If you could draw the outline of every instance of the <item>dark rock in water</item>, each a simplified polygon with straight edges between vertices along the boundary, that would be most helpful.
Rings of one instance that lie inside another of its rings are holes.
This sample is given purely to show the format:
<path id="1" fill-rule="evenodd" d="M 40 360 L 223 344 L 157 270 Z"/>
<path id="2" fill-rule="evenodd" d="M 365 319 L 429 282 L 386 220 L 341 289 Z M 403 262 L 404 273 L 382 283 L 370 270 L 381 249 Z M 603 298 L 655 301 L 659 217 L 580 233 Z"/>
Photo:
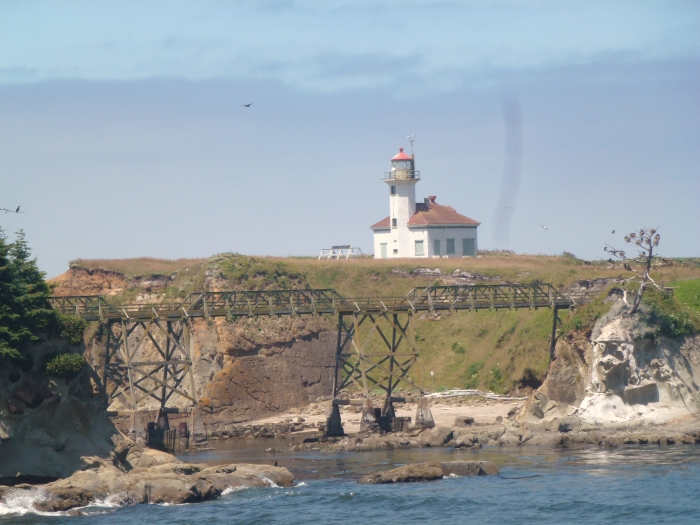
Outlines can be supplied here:
<path id="1" fill-rule="evenodd" d="M 440 479 L 444 476 L 443 470 L 441 464 L 429 462 L 430 463 L 421 463 L 404 466 L 360 478 L 359 483 L 366 484 L 380 484 L 425 481 Z"/>
<path id="2" fill-rule="evenodd" d="M 458 476 L 470 476 L 493 475 L 499 474 L 499 469 L 496 464 L 490 461 L 453 461 L 449 462 L 442 462 L 441 465 L 445 476 L 453 475 Z"/>
<path id="3" fill-rule="evenodd" d="M 361 477 L 358 483 L 367 484 L 381 484 L 428 481 L 440 479 L 446 476 L 469 476 L 494 475 L 499 473 L 498 467 L 490 461 L 454 461 L 450 462 L 430 462 L 407 465 L 386 471 Z"/>
<path id="4" fill-rule="evenodd" d="M 34 504 L 35 509 L 41 512 L 57 512 L 69 510 L 78 507 L 82 507 L 88 505 L 95 499 L 94 495 L 91 491 L 72 488 L 64 488 L 50 492 L 46 499 L 36 501 Z"/>

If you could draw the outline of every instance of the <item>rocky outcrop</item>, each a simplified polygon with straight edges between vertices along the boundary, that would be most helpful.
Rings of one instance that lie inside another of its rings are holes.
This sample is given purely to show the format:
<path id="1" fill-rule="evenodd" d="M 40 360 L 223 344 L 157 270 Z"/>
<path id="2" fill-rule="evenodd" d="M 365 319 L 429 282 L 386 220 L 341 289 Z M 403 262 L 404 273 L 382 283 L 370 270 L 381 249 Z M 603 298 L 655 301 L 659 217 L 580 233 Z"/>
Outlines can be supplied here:
<path id="1" fill-rule="evenodd" d="M 172 458 L 149 468 L 137 467 L 127 473 L 114 466 L 103 464 L 96 468 L 80 471 L 67 478 L 44 485 L 33 487 L 24 485 L 13 488 L 0 487 L 0 500 L 5 502 L 25 496 L 23 500 L 31 502 L 31 510 L 43 512 L 66 511 L 91 504 L 99 500 L 121 505 L 148 503 L 184 504 L 200 502 L 217 498 L 228 489 L 247 487 L 290 486 L 293 482 L 293 475 L 285 468 L 264 465 L 236 464 L 213 466 L 182 463 Z M 142 454 L 149 456 L 163 454 L 148 450 Z"/>
<path id="2" fill-rule="evenodd" d="M 616 423 L 636 422 L 644 424 L 662 424 L 696 415 L 700 412 L 700 336 L 687 336 L 671 339 L 659 336 L 651 325 L 651 320 L 643 308 L 634 316 L 628 315 L 622 300 L 617 300 L 610 312 L 598 321 L 590 334 L 575 333 L 558 342 L 546 381 L 529 399 L 516 419 L 521 422 L 537 423 L 555 419 L 567 428 L 564 417 L 574 415 L 584 423 L 600 426 Z"/>
<path id="3" fill-rule="evenodd" d="M 88 269 L 75 266 L 69 270 L 49 282 L 55 286 L 53 294 L 61 296 L 80 295 L 99 295 L 112 296 L 124 292 L 127 287 L 127 282 L 124 274 L 114 271 L 99 269 Z"/>
<path id="4" fill-rule="evenodd" d="M 93 372 L 89 367 L 84 367 L 77 377 L 69 381 L 46 376 L 43 370 L 45 360 L 53 353 L 72 350 L 64 341 L 47 341 L 27 351 L 22 363 L 6 362 L 0 371 L 0 484 L 13 484 L 28 481 L 32 482 L 68 476 L 77 470 L 89 467 L 97 459 L 108 459 L 116 441 L 120 439 L 118 431 L 107 417 L 105 396 L 99 387 Z"/>
<path id="5" fill-rule="evenodd" d="M 451 462 L 431 462 L 412 464 L 365 476 L 359 479 L 359 483 L 366 484 L 386 484 L 408 482 L 420 482 L 441 479 L 446 476 L 457 477 L 468 476 L 495 475 L 499 473 L 499 468 L 491 461 L 453 461 Z"/>

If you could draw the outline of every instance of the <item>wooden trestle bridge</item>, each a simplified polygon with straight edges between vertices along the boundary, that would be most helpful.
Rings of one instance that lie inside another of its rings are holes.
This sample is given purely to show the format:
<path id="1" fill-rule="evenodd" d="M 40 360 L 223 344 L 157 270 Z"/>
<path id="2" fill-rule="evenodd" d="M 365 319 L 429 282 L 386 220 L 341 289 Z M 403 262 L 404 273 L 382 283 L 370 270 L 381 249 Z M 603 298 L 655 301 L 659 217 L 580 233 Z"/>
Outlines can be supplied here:
<path id="1" fill-rule="evenodd" d="M 331 289 L 243 291 L 191 293 L 182 302 L 149 304 L 113 304 L 99 296 L 59 296 L 50 298 L 52 306 L 61 312 L 90 321 L 98 321 L 105 329 L 106 341 L 100 373 L 104 387 L 112 401 L 119 397 L 134 411 L 144 399 L 153 398 L 159 403 L 161 412 L 166 412 L 170 399 L 177 393 L 196 407 L 197 400 L 190 343 L 189 319 L 225 317 L 230 320 L 271 316 L 332 315 L 338 318 L 333 391 L 334 412 L 340 425 L 338 406 L 349 402 L 338 399 L 338 393 L 354 384 L 368 400 L 370 391 L 379 389 L 386 393 L 386 400 L 380 416 L 393 416 L 392 395 L 399 385 L 422 396 L 424 389 L 408 374 L 419 355 L 413 325 L 415 314 L 441 311 L 550 308 L 554 312 L 550 353 L 554 348 L 558 310 L 571 308 L 588 300 L 588 296 L 563 294 L 550 284 L 496 284 L 488 285 L 433 286 L 414 288 L 405 297 L 380 297 L 346 298 Z M 157 358 L 142 359 L 144 345 L 151 345 L 156 350 L 146 354 Z"/>

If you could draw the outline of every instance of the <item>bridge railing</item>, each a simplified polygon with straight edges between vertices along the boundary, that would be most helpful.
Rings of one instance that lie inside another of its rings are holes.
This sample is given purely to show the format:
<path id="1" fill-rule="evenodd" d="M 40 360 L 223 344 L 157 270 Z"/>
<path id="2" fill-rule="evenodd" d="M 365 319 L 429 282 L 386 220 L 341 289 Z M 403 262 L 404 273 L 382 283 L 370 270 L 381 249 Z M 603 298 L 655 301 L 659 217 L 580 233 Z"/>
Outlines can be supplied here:
<path id="1" fill-rule="evenodd" d="M 367 297 L 347 299 L 331 289 L 239 291 L 191 293 L 178 303 L 132 304 L 123 305 L 111 303 L 99 296 L 83 296 L 51 297 L 50 302 L 56 310 L 91 321 L 129 319 L 137 321 L 161 318 L 172 320 L 194 317 L 229 317 L 351 313 L 355 312 L 463 310 L 512 308 L 567 307 L 588 303 L 595 297 L 594 293 L 585 291 L 568 293 L 561 292 L 549 283 L 530 284 L 433 286 L 414 288 L 405 297 Z"/>
<path id="2" fill-rule="evenodd" d="M 180 305 L 181 310 L 189 317 L 228 316 L 283 315 L 322 314 L 328 313 L 334 314 L 340 309 L 350 310 L 351 306 L 346 299 L 332 289 L 310 289 L 308 290 L 275 290 L 253 291 L 213 292 L 194 293 L 189 295 Z"/>

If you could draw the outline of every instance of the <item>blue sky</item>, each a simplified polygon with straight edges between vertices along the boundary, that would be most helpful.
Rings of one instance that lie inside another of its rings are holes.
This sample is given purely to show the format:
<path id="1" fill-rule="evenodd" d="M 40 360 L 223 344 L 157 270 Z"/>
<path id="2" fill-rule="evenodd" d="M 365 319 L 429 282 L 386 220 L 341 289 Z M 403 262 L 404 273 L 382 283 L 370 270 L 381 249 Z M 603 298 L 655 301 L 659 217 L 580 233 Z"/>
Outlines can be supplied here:
<path id="1" fill-rule="evenodd" d="M 416 134 L 416 157 L 423 177 L 416 190 L 481 221 L 480 247 L 560 254 L 563 249 L 588 258 L 603 256 L 603 244 L 621 242 L 609 233 L 660 225 L 663 252 L 670 256 L 700 255 L 700 30 L 700 2 L 589 1 L 405 1 L 224 2 L 0 2 L 0 207 L 22 206 L 26 215 L 0 214 L 0 226 L 10 232 L 24 228 L 44 270 L 57 276 L 74 257 L 204 256 L 223 251 L 277 255 L 312 255 L 330 244 L 351 243 L 371 251 L 370 225 L 388 214 L 388 191 L 378 179 L 409 132 Z"/>

